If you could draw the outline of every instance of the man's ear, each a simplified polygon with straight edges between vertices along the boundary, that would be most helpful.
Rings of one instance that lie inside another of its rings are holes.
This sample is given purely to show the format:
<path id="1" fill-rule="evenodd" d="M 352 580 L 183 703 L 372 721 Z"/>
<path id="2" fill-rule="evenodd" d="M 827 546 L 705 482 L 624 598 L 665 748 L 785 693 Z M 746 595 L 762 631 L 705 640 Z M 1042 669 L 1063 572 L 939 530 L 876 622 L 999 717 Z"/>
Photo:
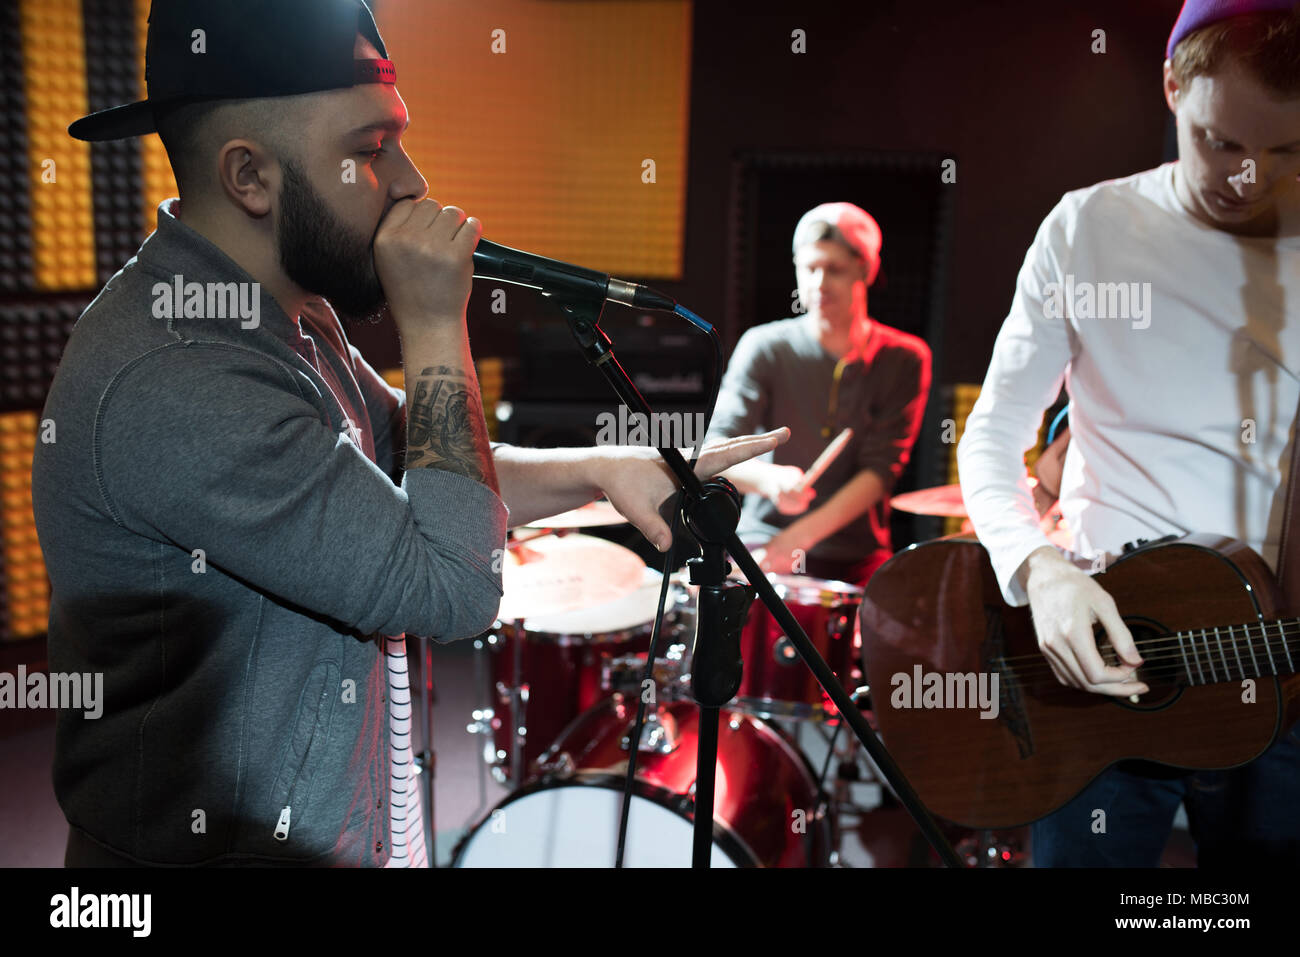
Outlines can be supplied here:
<path id="1" fill-rule="evenodd" d="M 273 191 L 278 187 L 278 164 L 265 148 L 251 140 L 235 139 L 227 142 L 219 149 L 217 176 L 222 190 L 250 215 L 261 218 L 271 212 Z"/>
<path id="2" fill-rule="evenodd" d="M 1173 74 L 1171 60 L 1165 59 L 1163 66 L 1163 89 L 1167 105 L 1171 112 L 1177 114 L 1177 107 L 1182 91 Z"/>

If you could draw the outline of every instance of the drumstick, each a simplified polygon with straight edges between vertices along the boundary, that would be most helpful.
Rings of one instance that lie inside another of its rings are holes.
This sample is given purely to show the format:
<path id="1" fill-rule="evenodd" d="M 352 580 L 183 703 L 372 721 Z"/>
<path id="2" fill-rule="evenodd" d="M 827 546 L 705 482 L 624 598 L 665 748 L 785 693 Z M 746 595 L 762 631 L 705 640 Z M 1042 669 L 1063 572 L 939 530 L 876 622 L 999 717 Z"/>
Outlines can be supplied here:
<path id="1" fill-rule="evenodd" d="M 853 429 L 849 427 L 843 430 L 824 450 L 805 473 L 803 478 L 799 484 L 794 490 L 795 494 L 801 493 L 815 482 L 841 453 L 853 437 Z"/>

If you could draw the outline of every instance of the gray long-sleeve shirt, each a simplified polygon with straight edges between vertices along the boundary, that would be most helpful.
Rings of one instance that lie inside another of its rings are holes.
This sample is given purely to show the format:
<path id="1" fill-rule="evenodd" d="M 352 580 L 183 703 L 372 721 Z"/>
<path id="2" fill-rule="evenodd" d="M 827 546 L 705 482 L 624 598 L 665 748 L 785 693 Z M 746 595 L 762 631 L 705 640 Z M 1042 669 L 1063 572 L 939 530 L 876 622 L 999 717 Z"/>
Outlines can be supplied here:
<path id="1" fill-rule="evenodd" d="M 405 394 L 387 386 L 345 337 L 336 317 L 322 303 L 296 322 L 262 289 L 257 327 L 234 317 L 162 317 L 160 283 L 249 283 L 254 280 L 214 244 L 176 219 L 178 200 L 160 205 L 157 230 L 89 306 L 73 330 L 42 415 L 55 426 L 55 441 L 37 446 L 33 469 L 33 499 L 38 532 L 53 589 L 49 628 L 51 671 L 103 673 L 103 716 L 93 720 L 74 710 L 58 715 L 54 777 L 56 794 L 71 825 L 118 854 L 154 864 L 266 861 L 383 865 L 390 855 L 388 689 L 379 635 L 421 634 L 451 640 L 483 632 L 495 617 L 502 584 L 494 551 L 504 546 L 507 509 L 495 493 L 475 481 L 435 468 L 401 473 Z M 293 808 L 287 839 L 275 837 L 285 808 Z"/>
<path id="2" fill-rule="evenodd" d="M 920 427 L 930 387 L 931 352 L 921 339 L 876 321 L 862 357 L 846 365 L 838 388 L 832 383 L 837 360 L 820 345 L 804 316 L 770 322 L 748 329 L 739 339 L 728 364 L 709 432 L 709 439 L 735 436 L 785 426 L 791 427 L 791 439 L 764 458 L 778 464 L 808 468 L 842 428 L 853 427 L 854 438 L 814 485 L 818 497 L 811 506 L 816 509 L 862 470 L 871 468 L 886 486 L 885 499 L 811 549 L 808 557 L 844 562 L 857 561 L 877 551 L 891 552 L 888 495 L 905 467 Z M 743 541 L 766 542 L 797 519 L 780 513 L 774 504 L 758 494 L 746 495 L 738 532 Z"/>

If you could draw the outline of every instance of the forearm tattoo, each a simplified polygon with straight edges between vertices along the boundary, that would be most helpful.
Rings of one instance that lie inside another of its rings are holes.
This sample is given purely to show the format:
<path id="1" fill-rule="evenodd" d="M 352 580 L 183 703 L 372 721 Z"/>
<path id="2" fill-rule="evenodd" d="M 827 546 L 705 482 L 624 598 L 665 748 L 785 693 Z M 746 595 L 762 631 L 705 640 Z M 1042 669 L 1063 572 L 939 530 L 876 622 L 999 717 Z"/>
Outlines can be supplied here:
<path id="1" fill-rule="evenodd" d="M 408 386 L 409 404 L 407 419 L 408 434 L 405 466 L 408 471 L 417 468 L 437 468 L 463 475 L 497 490 L 497 483 L 478 384 L 474 372 L 446 366 L 431 366 L 423 369 Z"/>

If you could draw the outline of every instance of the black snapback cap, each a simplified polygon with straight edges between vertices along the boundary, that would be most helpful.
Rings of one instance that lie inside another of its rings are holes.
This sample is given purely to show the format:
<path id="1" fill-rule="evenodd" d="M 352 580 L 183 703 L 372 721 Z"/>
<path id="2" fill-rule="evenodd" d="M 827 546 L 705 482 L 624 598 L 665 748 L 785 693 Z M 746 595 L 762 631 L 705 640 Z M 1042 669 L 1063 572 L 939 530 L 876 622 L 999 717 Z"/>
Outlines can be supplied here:
<path id="1" fill-rule="evenodd" d="M 286 96 L 347 87 L 368 82 L 395 83 L 396 73 L 366 0 L 152 0 L 146 48 L 147 99 L 93 113 L 70 124 L 68 134 L 83 141 L 104 141 L 157 132 L 157 115 L 170 106 L 205 99 L 240 99 Z M 381 59 L 357 59 L 353 53 L 358 32 L 368 39 L 380 54 Z"/>

